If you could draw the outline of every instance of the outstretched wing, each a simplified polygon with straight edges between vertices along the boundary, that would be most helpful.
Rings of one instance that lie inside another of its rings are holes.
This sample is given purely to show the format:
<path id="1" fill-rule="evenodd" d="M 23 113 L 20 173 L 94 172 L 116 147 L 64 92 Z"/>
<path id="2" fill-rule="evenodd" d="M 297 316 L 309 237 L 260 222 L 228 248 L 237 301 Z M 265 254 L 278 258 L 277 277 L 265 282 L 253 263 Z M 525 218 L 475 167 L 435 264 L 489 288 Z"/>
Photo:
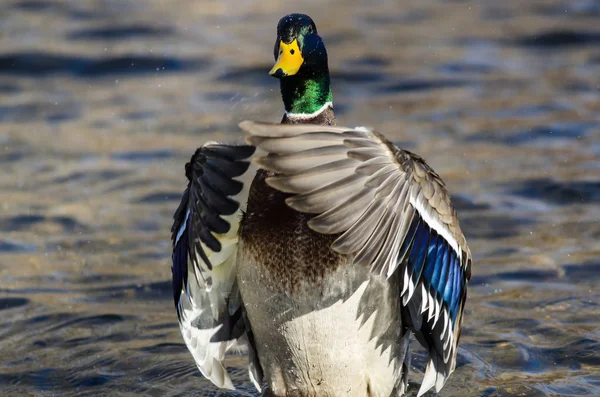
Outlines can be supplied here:
<path id="1" fill-rule="evenodd" d="M 402 299 L 402 319 L 412 330 L 420 342 L 429 352 L 429 361 L 419 395 L 434 387 L 439 391 L 456 365 L 457 346 L 460 336 L 462 315 L 471 268 L 471 256 L 448 194 L 441 179 L 420 157 L 393 145 L 377 132 L 362 128 L 354 129 L 313 125 L 276 125 L 246 121 L 239 126 L 248 133 L 247 142 L 265 150 L 270 155 L 254 160 L 261 167 L 279 174 L 266 180 L 269 185 L 281 191 L 294 194 L 285 201 L 296 210 L 319 215 L 309 221 L 309 227 L 323 234 L 340 234 L 331 247 L 339 253 L 353 255 L 355 263 L 370 266 L 373 271 L 389 276 L 400 271 L 403 278 Z"/>
<path id="2" fill-rule="evenodd" d="M 172 229 L 173 252 L 172 257 L 173 293 L 181 331 L 185 342 L 202 374 L 219 387 L 235 389 L 222 363 L 227 350 L 236 345 L 250 345 L 250 371 L 256 386 L 260 391 L 261 371 L 252 349 L 251 332 L 245 325 L 243 309 L 236 282 L 236 261 L 238 241 L 238 229 L 241 216 L 240 203 L 246 204 L 249 184 L 239 180 L 244 176 L 253 177 L 248 159 L 255 151 L 255 147 L 244 145 L 237 146 L 212 143 L 208 143 L 196 150 L 185 170 L 189 183 L 183 195 L 181 203 L 175 213 Z"/>

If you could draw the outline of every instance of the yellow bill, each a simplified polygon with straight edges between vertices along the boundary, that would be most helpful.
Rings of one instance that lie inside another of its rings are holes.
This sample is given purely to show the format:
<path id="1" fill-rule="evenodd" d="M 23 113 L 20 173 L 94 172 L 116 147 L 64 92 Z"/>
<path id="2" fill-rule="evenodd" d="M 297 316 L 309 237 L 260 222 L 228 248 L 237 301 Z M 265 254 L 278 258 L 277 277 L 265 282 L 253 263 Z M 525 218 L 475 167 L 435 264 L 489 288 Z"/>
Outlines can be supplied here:
<path id="1" fill-rule="evenodd" d="M 277 75 L 279 70 L 281 70 L 281 76 L 275 76 L 278 77 L 291 76 L 296 74 L 300 68 L 304 60 L 295 38 L 290 44 L 286 44 L 282 41 L 280 41 L 279 48 L 279 54 L 275 64 L 268 74 L 273 75 Z"/>

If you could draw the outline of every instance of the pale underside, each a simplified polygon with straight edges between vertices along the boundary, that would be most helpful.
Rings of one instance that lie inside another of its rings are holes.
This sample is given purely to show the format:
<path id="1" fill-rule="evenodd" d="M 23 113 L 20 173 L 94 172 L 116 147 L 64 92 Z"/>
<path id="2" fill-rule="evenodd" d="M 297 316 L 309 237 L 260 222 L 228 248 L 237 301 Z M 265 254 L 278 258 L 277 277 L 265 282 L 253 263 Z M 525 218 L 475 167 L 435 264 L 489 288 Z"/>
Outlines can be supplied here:
<path id="1" fill-rule="evenodd" d="M 400 395 L 403 390 L 395 390 L 408 344 L 399 335 L 385 335 L 377 330 L 376 323 L 385 323 L 400 334 L 402 328 L 400 318 L 392 312 L 398 308 L 395 302 L 393 281 L 371 274 L 368 269 L 347 264 L 342 265 L 334 272 L 325 276 L 319 285 L 300 285 L 293 294 L 268 286 L 270 276 L 264 266 L 254 261 L 242 246 L 238 259 L 238 284 L 255 337 L 266 383 L 270 388 L 264 394 L 271 396 L 379 396 L 384 397 Z"/>

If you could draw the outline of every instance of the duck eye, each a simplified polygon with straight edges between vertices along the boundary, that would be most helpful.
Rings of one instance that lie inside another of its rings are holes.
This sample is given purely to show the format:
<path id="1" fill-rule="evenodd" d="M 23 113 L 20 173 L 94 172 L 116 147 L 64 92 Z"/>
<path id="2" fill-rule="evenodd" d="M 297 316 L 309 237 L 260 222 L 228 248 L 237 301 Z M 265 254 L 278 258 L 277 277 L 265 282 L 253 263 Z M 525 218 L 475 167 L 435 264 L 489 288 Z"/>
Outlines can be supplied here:
<path id="1" fill-rule="evenodd" d="M 311 24 L 308 28 L 308 34 L 312 34 L 313 32 L 313 28 Z"/>
<path id="2" fill-rule="evenodd" d="M 294 55 L 295 51 L 294 49 L 291 49 L 290 52 L 291 55 Z"/>

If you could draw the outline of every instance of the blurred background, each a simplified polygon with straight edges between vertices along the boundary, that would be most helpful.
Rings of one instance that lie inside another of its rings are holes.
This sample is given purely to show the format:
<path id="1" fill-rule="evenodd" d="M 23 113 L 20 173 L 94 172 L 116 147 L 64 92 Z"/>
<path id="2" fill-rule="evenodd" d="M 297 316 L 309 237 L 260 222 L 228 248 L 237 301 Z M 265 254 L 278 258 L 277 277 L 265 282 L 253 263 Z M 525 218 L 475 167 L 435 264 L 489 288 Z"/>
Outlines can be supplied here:
<path id="1" fill-rule="evenodd" d="M 376 126 L 397 143 L 424 156 L 448 184 L 475 259 L 457 367 L 442 396 L 599 396 L 600 392 L 600 28 L 600 2 L 592 0 L 472 1 L 317 1 L 3 0 L 0 5 L 0 376 L 0 395 L 24 396 L 147 395 L 153 396 L 220 395 L 198 372 L 179 335 L 170 286 L 170 225 L 185 184 L 184 165 L 195 149 L 207 140 L 239 140 L 238 122 L 247 118 L 279 122 L 283 111 L 276 80 L 266 74 L 273 63 L 276 23 L 287 12 L 305 12 L 314 18 L 329 52 L 335 108 L 340 124 Z M 228 361 L 241 397 L 252 395 L 244 357 L 233 357 Z M 415 396 L 424 370 L 425 353 L 415 344 L 409 396 Z"/>

